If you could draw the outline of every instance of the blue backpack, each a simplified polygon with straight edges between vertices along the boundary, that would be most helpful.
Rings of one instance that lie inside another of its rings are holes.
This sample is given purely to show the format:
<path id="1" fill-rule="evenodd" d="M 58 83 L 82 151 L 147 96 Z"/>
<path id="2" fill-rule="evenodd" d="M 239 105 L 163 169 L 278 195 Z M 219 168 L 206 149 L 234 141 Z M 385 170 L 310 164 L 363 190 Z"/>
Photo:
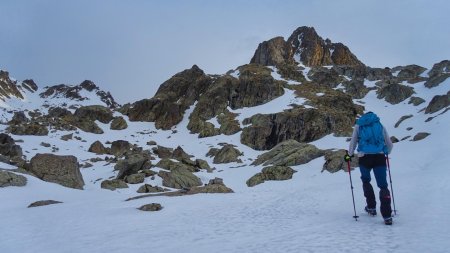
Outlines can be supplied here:
<path id="1" fill-rule="evenodd" d="M 383 127 L 378 116 L 374 113 L 368 112 L 358 119 L 356 123 L 359 127 L 358 152 L 361 151 L 362 153 L 371 154 L 384 152 L 386 155 L 387 151 L 387 147 L 385 143 L 383 131 Z"/>

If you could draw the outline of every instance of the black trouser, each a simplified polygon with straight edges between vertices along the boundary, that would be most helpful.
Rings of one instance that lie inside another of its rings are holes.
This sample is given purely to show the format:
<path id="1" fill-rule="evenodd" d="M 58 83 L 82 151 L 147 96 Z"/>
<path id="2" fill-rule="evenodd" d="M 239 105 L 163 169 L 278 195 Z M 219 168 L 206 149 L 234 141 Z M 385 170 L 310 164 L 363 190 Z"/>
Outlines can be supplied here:
<path id="1" fill-rule="evenodd" d="M 376 208 L 376 201 L 374 191 L 372 186 L 370 183 L 371 179 L 370 175 L 370 171 L 373 169 L 377 183 L 377 184 L 380 189 L 379 196 L 381 205 L 380 206 L 380 212 L 384 218 L 391 217 L 391 198 L 386 178 L 386 162 L 384 154 L 367 154 L 359 158 L 359 163 L 361 174 L 361 179 L 363 183 L 363 188 L 364 194 L 368 208 Z"/>

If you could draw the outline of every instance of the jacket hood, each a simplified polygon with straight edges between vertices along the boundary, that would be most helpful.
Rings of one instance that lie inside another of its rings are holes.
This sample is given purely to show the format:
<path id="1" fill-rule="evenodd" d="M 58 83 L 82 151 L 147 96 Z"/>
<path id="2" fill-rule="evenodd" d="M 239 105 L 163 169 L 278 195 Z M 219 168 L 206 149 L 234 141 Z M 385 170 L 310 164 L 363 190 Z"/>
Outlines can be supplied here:
<path id="1" fill-rule="evenodd" d="M 362 117 L 357 120 L 356 124 L 360 126 L 362 126 L 369 125 L 373 123 L 378 122 L 380 121 L 379 117 L 374 113 L 373 112 L 369 112 L 365 114 Z"/>

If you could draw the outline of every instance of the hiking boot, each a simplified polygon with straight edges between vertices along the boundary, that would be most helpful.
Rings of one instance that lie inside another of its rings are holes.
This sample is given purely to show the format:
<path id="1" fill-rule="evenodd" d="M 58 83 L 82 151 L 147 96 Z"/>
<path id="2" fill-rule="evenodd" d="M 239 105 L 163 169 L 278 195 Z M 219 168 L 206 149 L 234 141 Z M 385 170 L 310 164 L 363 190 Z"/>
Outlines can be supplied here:
<path id="1" fill-rule="evenodd" d="M 385 220 L 384 221 L 385 225 L 392 225 L 393 223 L 392 217 L 387 217 L 383 219 Z"/>
<path id="2" fill-rule="evenodd" d="M 377 213 L 375 208 L 368 208 L 366 205 L 365 210 L 368 214 L 372 216 L 376 216 L 377 214 Z"/>

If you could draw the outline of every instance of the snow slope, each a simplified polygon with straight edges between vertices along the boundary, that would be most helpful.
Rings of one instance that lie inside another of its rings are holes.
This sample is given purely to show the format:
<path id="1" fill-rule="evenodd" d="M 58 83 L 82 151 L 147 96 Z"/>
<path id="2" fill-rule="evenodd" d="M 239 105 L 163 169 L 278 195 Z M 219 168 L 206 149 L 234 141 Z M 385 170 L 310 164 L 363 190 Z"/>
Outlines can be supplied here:
<path id="1" fill-rule="evenodd" d="M 101 189 L 99 178 L 107 179 L 115 174 L 111 165 L 100 162 L 81 170 L 86 184 L 84 190 L 75 190 L 27 176 L 28 186 L 0 188 L 0 253 L 19 252 L 207 252 L 449 252 L 450 219 L 447 214 L 450 209 L 450 169 L 450 143 L 450 117 L 447 113 L 425 122 L 428 117 L 438 115 L 443 110 L 427 116 L 421 111 L 434 95 L 441 95 L 450 90 L 450 79 L 435 88 L 429 90 L 420 83 L 413 85 L 419 95 L 428 102 L 416 107 L 406 102 L 394 105 L 378 100 L 373 90 L 362 100 L 367 109 L 377 113 L 390 134 L 400 138 L 423 131 L 432 133 L 426 139 L 414 142 L 407 139 L 395 144 L 390 160 L 396 207 L 398 211 L 393 226 L 384 226 L 380 216 L 370 217 L 362 211 L 365 204 L 358 170 L 352 172 L 357 213 L 361 217 L 357 222 L 352 218 L 353 210 L 348 173 L 340 172 L 333 174 L 321 172 L 324 158 L 318 158 L 307 164 L 293 167 L 298 172 L 288 181 L 269 181 L 251 188 L 246 186 L 245 181 L 263 168 L 248 165 L 261 153 L 239 143 L 239 134 L 228 136 L 223 135 L 200 139 L 186 130 L 187 118 L 192 109 L 186 113 L 184 120 L 176 127 L 177 132 L 156 130 L 153 123 L 128 122 L 130 128 L 120 131 L 109 130 L 109 126 L 97 122 L 106 134 L 78 133 L 86 142 L 74 140 L 67 142 L 59 139 L 65 132 L 51 133 L 49 137 L 17 136 L 28 159 L 40 152 L 52 152 L 39 144 L 43 140 L 60 148 L 56 154 L 73 154 L 82 162 L 97 155 L 86 152 L 92 142 L 99 140 L 103 142 L 123 139 L 147 148 L 146 141 L 153 140 L 162 146 L 175 147 L 179 145 L 189 153 L 212 163 L 212 159 L 205 156 L 210 147 L 219 147 L 218 143 L 225 142 L 235 144 L 245 155 L 244 164 L 230 164 L 214 165 L 217 169 L 212 173 L 201 172 L 197 173 L 204 183 L 215 177 L 223 178 L 226 185 L 234 190 L 234 194 L 205 194 L 177 197 L 152 197 L 125 202 L 127 198 L 138 195 L 136 191 L 139 185 L 132 185 L 127 189 L 112 191 Z M 312 143 L 321 148 L 347 148 L 346 138 L 329 135 Z M 291 92 L 286 92 L 283 98 L 272 101 L 270 108 L 289 108 L 290 101 L 303 102 Z M 45 199 L 59 200 L 65 203 L 35 208 L 25 208 L 32 202 Z M 161 203 L 164 209 L 158 212 L 143 212 L 135 209 L 151 202 Z M 397 128 L 393 127 L 400 117 L 412 113 L 412 118 L 406 120 Z M 251 108 L 254 112 L 267 112 L 267 105 Z M 160 180 L 147 178 L 145 183 L 161 184 Z M 11 169 L 5 165 L 0 164 L 0 168 Z"/>

